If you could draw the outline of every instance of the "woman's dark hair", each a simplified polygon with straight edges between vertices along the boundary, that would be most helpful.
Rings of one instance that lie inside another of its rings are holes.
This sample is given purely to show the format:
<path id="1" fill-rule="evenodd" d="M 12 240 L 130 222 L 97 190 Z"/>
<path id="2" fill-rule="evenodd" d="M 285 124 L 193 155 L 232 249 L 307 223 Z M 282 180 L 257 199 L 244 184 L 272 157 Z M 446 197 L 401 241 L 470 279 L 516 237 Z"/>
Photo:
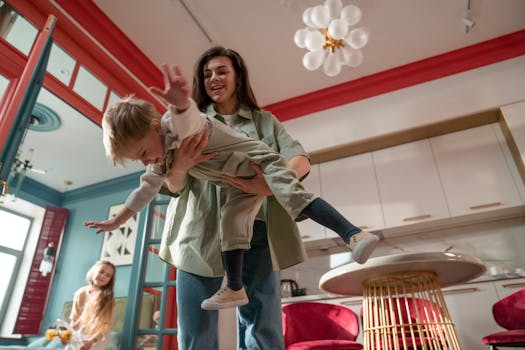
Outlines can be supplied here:
<path id="1" fill-rule="evenodd" d="M 198 60 L 194 68 L 193 89 L 192 96 L 201 111 L 205 111 L 205 110 L 209 104 L 213 103 L 212 99 L 206 94 L 204 83 L 204 67 L 212 58 L 223 56 L 229 58 L 231 61 L 236 74 L 236 94 L 240 104 L 248 107 L 252 109 L 261 109 L 258 105 L 250 83 L 247 67 L 242 57 L 235 51 L 231 49 L 227 49 L 221 46 L 216 46 L 205 51 Z"/>

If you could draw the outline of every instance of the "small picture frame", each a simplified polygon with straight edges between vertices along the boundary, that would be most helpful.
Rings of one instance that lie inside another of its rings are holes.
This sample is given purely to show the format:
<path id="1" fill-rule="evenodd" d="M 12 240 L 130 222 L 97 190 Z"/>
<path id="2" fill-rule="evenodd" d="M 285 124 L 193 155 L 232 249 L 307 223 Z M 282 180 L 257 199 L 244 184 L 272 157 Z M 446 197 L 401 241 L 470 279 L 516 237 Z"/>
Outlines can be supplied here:
<path id="1" fill-rule="evenodd" d="M 125 223 L 113 231 L 105 232 L 104 240 L 102 246 L 100 257 L 100 259 L 111 261 L 115 266 L 132 265 L 138 226 L 139 213 L 137 213 Z M 109 208 L 108 219 L 114 217 L 119 210 L 125 205 L 123 204 L 117 204 L 119 205 L 114 205 Z"/>

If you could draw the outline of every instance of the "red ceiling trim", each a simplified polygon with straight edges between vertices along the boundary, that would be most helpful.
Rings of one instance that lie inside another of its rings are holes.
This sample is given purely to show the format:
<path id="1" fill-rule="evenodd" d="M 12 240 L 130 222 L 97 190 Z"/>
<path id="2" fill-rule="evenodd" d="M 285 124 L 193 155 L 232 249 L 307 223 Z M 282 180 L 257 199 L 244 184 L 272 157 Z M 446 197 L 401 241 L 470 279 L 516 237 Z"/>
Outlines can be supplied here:
<path id="1" fill-rule="evenodd" d="M 288 120 L 382 94 L 448 76 L 523 55 L 525 54 L 525 29 L 477 44 L 398 67 L 334 86 L 296 97 L 280 102 L 263 107 L 271 111 L 282 121 Z"/>

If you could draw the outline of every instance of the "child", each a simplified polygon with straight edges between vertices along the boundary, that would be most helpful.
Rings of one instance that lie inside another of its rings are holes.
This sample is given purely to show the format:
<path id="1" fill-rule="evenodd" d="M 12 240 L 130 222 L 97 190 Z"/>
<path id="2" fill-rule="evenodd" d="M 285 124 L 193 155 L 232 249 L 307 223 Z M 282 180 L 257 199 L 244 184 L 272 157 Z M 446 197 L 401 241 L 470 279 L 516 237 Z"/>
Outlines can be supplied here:
<path id="1" fill-rule="evenodd" d="M 86 279 L 87 285 L 80 288 L 75 292 L 70 317 L 70 327 L 81 333 L 81 340 L 73 339 L 74 345 L 70 342 L 65 349 L 76 348 L 80 346 L 80 350 L 104 350 L 109 340 L 114 320 L 114 311 L 115 305 L 113 292 L 115 280 L 115 267 L 110 261 L 100 260 L 95 263 L 89 270 L 86 275 Z M 61 336 L 57 338 L 57 332 L 53 333 L 46 332 L 46 339 L 56 338 L 45 346 L 51 349 L 64 348 Z M 80 345 L 76 341 L 83 343 Z"/>
<path id="2" fill-rule="evenodd" d="M 242 251 L 248 249 L 255 217 L 263 201 L 263 197 L 242 192 L 223 181 L 223 175 L 249 177 L 256 175 L 251 162 L 258 164 L 263 171 L 265 179 L 277 199 L 293 218 L 308 217 L 338 233 L 352 251 L 352 257 L 356 262 L 365 263 L 379 241 L 377 237 L 354 226 L 325 201 L 306 191 L 292 171 L 287 168 L 284 158 L 262 142 L 244 137 L 215 119 L 201 116 L 194 102 L 189 99 L 189 86 L 178 68 L 163 65 L 165 89 L 151 88 L 153 92 L 170 105 L 168 111 L 162 118 L 151 103 L 129 97 L 111 107 L 105 114 L 102 123 L 106 153 L 115 164 L 123 164 L 126 159 L 141 160 L 148 170 L 141 178 L 141 186 L 130 194 L 123 209 L 113 218 L 99 222 L 87 221 L 85 226 L 99 228 L 98 232 L 112 230 L 118 227 L 142 208 L 155 197 L 169 173 L 173 150 L 178 148 L 183 139 L 204 130 L 209 134 L 209 140 L 204 152 L 218 155 L 198 164 L 189 171 L 194 178 L 210 181 L 222 187 L 225 195 L 225 202 L 221 209 L 221 240 L 225 269 L 227 273 L 227 286 L 202 302 L 202 308 L 211 310 L 247 304 L 248 300 L 242 284 Z"/>

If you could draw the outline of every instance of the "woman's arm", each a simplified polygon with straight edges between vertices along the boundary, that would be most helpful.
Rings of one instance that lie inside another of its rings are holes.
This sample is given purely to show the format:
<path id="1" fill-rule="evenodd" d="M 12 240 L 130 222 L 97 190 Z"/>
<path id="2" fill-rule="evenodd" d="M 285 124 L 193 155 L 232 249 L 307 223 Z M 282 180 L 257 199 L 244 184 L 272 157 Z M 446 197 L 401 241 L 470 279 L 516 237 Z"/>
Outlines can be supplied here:
<path id="1" fill-rule="evenodd" d="M 254 177 L 247 179 L 239 177 L 235 177 L 224 175 L 224 181 L 233 186 L 246 193 L 267 196 L 273 195 L 273 193 L 267 184 L 264 178 L 263 173 L 259 165 L 254 163 L 249 164 L 257 174 Z M 310 172 L 310 163 L 308 158 L 304 156 L 295 156 L 289 160 L 288 167 L 295 172 L 297 177 L 301 178 Z"/>

